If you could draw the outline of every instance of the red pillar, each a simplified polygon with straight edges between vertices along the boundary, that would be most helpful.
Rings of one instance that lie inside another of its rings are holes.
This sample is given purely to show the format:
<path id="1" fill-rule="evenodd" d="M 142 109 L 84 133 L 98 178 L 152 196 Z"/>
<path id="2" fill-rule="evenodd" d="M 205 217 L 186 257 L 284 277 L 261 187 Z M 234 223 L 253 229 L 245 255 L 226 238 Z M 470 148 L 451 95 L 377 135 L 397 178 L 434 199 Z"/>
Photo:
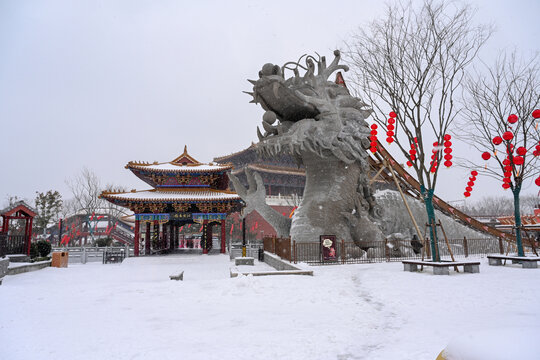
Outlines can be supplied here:
<path id="1" fill-rule="evenodd" d="M 151 226 L 150 222 L 146 222 L 146 229 L 145 248 L 145 255 L 150 255 L 150 249 L 151 249 L 150 245 L 151 239 L 150 240 L 151 232 Z"/>
<path id="2" fill-rule="evenodd" d="M 27 254 L 29 257 L 30 253 L 31 240 L 32 234 L 32 230 L 33 218 L 31 217 L 26 219 L 26 229 L 27 247 Z"/>
<path id="3" fill-rule="evenodd" d="M 221 249 L 220 253 L 226 253 L 226 234 L 225 219 L 224 219 L 222 220 L 221 221 Z"/>
<path id="4" fill-rule="evenodd" d="M 140 235 L 139 234 L 140 220 L 135 220 L 134 237 L 134 256 L 137 257 L 139 256 L 139 239 Z"/>

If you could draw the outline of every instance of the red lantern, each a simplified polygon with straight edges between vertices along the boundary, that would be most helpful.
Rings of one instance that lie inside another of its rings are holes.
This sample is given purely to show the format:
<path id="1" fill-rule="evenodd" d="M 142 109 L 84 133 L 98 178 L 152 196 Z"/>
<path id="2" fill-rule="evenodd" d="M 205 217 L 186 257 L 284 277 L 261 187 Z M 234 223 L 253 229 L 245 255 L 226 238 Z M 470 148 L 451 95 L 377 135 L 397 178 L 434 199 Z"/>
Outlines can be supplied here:
<path id="1" fill-rule="evenodd" d="M 407 161 L 406 165 L 407 163 L 407 166 L 411 167 L 414 165 L 410 162 L 412 161 Z"/>
<path id="2" fill-rule="evenodd" d="M 511 114 L 508 118 L 508 122 L 511 124 L 517 123 L 518 119 L 517 115 L 513 114 Z"/>
<path id="3" fill-rule="evenodd" d="M 440 144 L 438 142 L 434 142 L 433 145 L 433 147 L 436 147 Z"/>
<path id="4" fill-rule="evenodd" d="M 466 197 L 470 197 L 471 196 L 470 192 L 464 192 L 464 196 Z"/>
<path id="5" fill-rule="evenodd" d="M 389 137 L 385 140 L 389 143 L 391 143 L 395 140 L 391 137 Z"/>
<path id="6" fill-rule="evenodd" d="M 473 185 L 474 187 L 474 180 L 473 182 L 472 180 L 468 182 L 467 185 L 472 187 Z"/>
<path id="7" fill-rule="evenodd" d="M 510 165 L 510 160 L 507 158 L 503 160 L 503 165 Z"/>
<path id="8" fill-rule="evenodd" d="M 387 136 L 389 137 L 394 136 L 394 132 L 392 131 L 387 131 Z"/>
<path id="9" fill-rule="evenodd" d="M 435 155 L 434 153 L 431 157 L 432 160 L 435 160 L 437 157 L 436 153 Z"/>
<path id="10" fill-rule="evenodd" d="M 388 131 L 389 130 L 394 130 L 395 129 L 394 125 L 390 124 L 387 126 Z"/>
<path id="11" fill-rule="evenodd" d="M 393 118 L 389 118 L 388 120 L 388 124 L 393 125 L 395 123 L 395 119 Z"/>
<path id="12" fill-rule="evenodd" d="M 503 182 L 506 183 L 511 183 L 511 179 L 509 178 L 503 178 Z"/>
<path id="13" fill-rule="evenodd" d="M 513 139 L 513 133 L 509 131 L 505 131 L 507 132 L 503 133 L 503 136 L 502 136 L 504 140 L 509 141 L 512 139 Z"/>
<path id="14" fill-rule="evenodd" d="M 540 186 L 540 176 L 535 180 L 535 184 L 538 186 Z"/>
<path id="15" fill-rule="evenodd" d="M 409 149 L 409 154 L 414 155 L 416 154 L 416 150 L 415 149 L 411 149 L 410 151 Z"/>
<path id="16" fill-rule="evenodd" d="M 536 151 L 533 151 L 533 155 L 536 157 L 540 155 L 540 152 L 538 150 L 534 150 Z"/>
<path id="17" fill-rule="evenodd" d="M 449 141 L 451 139 L 451 135 L 447 134 L 445 136 L 444 134 L 444 139 L 445 141 Z"/>
<path id="18" fill-rule="evenodd" d="M 525 162 L 524 161 L 523 157 L 519 156 L 515 156 L 513 159 L 513 160 L 516 165 L 521 165 Z"/>
<path id="19" fill-rule="evenodd" d="M 376 124 L 372 124 L 371 127 L 371 129 L 375 130 L 376 128 L 377 130 L 378 125 Z"/>
<path id="20" fill-rule="evenodd" d="M 494 137 L 492 141 L 493 141 L 493 144 L 497 145 L 501 144 L 503 140 L 500 136 L 495 136 L 497 137 Z"/>
<path id="21" fill-rule="evenodd" d="M 450 154 L 452 151 L 452 149 L 450 148 L 445 148 L 444 151 L 445 154 Z"/>
<path id="22" fill-rule="evenodd" d="M 449 154 L 445 154 L 447 155 L 444 155 L 444 159 L 446 160 L 450 160 L 454 157 L 453 156 Z"/>
<path id="23" fill-rule="evenodd" d="M 443 145 L 448 148 L 449 147 L 453 146 L 452 145 L 452 142 L 450 141 L 445 141 Z"/>
<path id="24" fill-rule="evenodd" d="M 510 178 L 512 174 L 511 172 L 504 172 L 504 174 L 503 175 L 508 178 Z"/>
<path id="25" fill-rule="evenodd" d="M 469 186 L 464 189 L 468 192 L 471 192 L 472 191 L 472 187 Z"/>
<path id="26" fill-rule="evenodd" d="M 415 155 L 410 155 L 411 162 L 412 160 L 413 162 L 416 158 Z"/>
<path id="27" fill-rule="evenodd" d="M 540 109 L 535 109 L 532 113 L 533 118 L 537 119 L 540 118 Z"/>
<path id="28" fill-rule="evenodd" d="M 478 174 L 479 173 L 475 170 L 471 171 L 471 173 L 472 176 L 477 176 Z"/>
<path id="29" fill-rule="evenodd" d="M 508 183 L 503 183 L 502 186 L 505 190 L 506 189 L 510 188 L 510 184 Z"/>
<path id="30" fill-rule="evenodd" d="M 450 167 L 452 166 L 452 162 L 448 160 L 444 162 L 444 164 L 446 167 Z"/>
<path id="31" fill-rule="evenodd" d="M 481 153 L 483 154 L 481 155 L 484 160 L 486 160 L 486 161 L 490 159 L 491 155 L 489 152 L 483 152 L 485 153 Z"/>
<path id="32" fill-rule="evenodd" d="M 396 113 L 392 111 L 392 112 L 389 113 L 389 116 L 392 118 L 396 118 L 397 116 L 397 114 Z"/>
<path id="33" fill-rule="evenodd" d="M 523 156 L 525 155 L 527 151 L 525 147 L 518 147 L 516 151 L 518 155 Z"/>
<path id="34" fill-rule="evenodd" d="M 512 170 L 512 166 L 508 165 L 503 168 L 505 172 L 511 172 Z"/>
<path id="35" fill-rule="evenodd" d="M 475 176 L 471 176 L 470 178 L 469 176 L 469 181 L 473 181 L 472 182 L 476 181 L 476 177 Z"/>
<path id="36" fill-rule="evenodd" d="M 376 142 L 377 141 L 377 137 L 373 135 L 371 136 L 369 137 L 371 138 L 369 138 L 371 142 Z"/>
<path id="37" fill-rule="evenodd" d="M 376 147 L 371 147 L 370 150 L 373 154 L 374 153 L 376 152 Z"/>

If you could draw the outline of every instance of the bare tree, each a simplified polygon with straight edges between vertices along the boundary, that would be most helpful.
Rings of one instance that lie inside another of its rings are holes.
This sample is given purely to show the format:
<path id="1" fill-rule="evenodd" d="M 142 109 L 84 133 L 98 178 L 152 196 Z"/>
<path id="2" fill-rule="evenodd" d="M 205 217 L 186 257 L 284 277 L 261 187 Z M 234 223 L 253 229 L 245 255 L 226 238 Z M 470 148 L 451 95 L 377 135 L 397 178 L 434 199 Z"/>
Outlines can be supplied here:
<path id="1" fill-rule="evenodd" d="M 346 44 L 345 58 L 351 67 L 353 75 L 352 83 L 358 96 L 371 104 L 374 111 L 374 119 L 380 125 L 387 125 L 386 116 L 390 111 L 395 112 L 395 125 L 392 130 L 397 148 L 409 161 L 419 181 L 430 225 L 435 223 L 435 214 L 432 201 L 441 163 L 451 165 L 449 152 L 444 155 L 440 145 L 449 141 L 448 133 L 450 126 L 460 111 L 455 100 L 460 88 L 466 69 L 490 35 L 491 29 L 485 26 L 473 26 L 474 11 L 468 6 L 426 0 L 419 8 L 414 7 L 411 2 L 388 5 L 385 17 L 371 23 L 367 30 L 361 29 Z M 433 226 L 430 232 L 433 259 L 438 260 L 436 248 L 437 229 Z"/>
<path id="2" fill-rule="evenodd" d="M 84 219 L 93 241 L 94 240 L 92 230 L 91 220 L 93 222 L 95 213 L 99 210 L 104 207 L 104 201 L 99 197 L 102 191 L 103 190 L 99 179 L 95 173 L 85 167 L 80 173 L 73 178 L 66 181 L 73 194 L 73 202 L 76 213 L 85 215 Z"/>
<path id="3" fill-rule="evenodd" d="M 538 175 L 538 162 L 540 150 L 538 123 L 532 116 L 533 111 L 540 106 L 540 66 L 537 56 L 528 61 L 520 61 L 513 52 L 512 54 L 500 57 L 492 67 L 487 67 L 486 72 L 467 78 L 466 88 L 464 120 L 461 126 L 464 131 L 461 137 L 468 143 L 479 151 L 478 156 L 465 159 L 465 164 L 478 167 L 481 174 L 500 180 L 504 189 L 511 189 L 514 200 L 514 212 L 518 252 L 519 256 L 524 256 L 521 241 L 521 223 L 520 194 L 523 182 Z"/>

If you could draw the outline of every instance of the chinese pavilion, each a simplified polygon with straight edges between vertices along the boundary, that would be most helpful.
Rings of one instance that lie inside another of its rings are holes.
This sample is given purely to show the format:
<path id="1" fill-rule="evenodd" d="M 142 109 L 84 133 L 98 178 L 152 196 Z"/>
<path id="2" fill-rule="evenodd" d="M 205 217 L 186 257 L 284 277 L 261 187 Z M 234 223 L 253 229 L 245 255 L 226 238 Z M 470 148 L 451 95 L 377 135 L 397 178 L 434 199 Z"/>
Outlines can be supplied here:
<path id="1" fill-rule="evenodd" d="M 214 225 L 221 225 L 221 253 L 226 253 L 226 241 L 225 220 L 228 214 L 239 211 L 243 204 L 239 196 L 234 192 L 228 190 L 229 182 L 227 172 L 233 168 L 233 164 L 202 164 L 189 155 L 185 146 L 183 153 L 177 158 L 169 162 L 157 163 L 129 162 L 125 167 L 153 188 L 149 190 L 124 192 L 103 191 L 101 197 L 117 205 L 129 208 L 135 213 L 135 227 L 134 252 L 137 257 L 143 250 L 145 255 L 157 252 L 173 250 L 179 247 L 179 229 L 184 225 L 194 223 L 202 224 L 202 233 L 201 244 L 203 253 L 208 253 L 212 246 L 212 229 Z"/>

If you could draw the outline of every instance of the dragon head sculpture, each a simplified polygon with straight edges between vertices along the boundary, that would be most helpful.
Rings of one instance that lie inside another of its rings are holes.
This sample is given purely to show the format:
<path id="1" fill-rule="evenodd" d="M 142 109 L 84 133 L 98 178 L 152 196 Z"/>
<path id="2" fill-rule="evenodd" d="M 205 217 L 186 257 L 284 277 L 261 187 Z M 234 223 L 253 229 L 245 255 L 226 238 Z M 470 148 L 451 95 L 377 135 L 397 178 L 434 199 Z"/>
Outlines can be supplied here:
<path id="1" fill-rule="evenodd" d="M 333 156 L 347 164 L 367 157 L 365 150 L 369 147 L 368 137 L 370 130 L 365 120 L 371 112 L 362 101 L 350 95 L 346 87 L 327 80 L 336 70 L 348 71 L 348 66 L 339 64 L 340 53 L 337 49 L 334 53 L 335 57 L 331 64 L 327 66 L 325 57 L 304 55 L 296 62 L 289 62 L 280 67 L 269 63 L 264 65 L 259 73 L 259 80 L 249 80 L 253 85 L 253 92 L 247 92 L 254 97 L 252 102 L 260 104 L 265 111 L 262 123 L 264 134 L 257 127 L 257 132 L 260 142 L 258 148 L 264 154 L 272 156 L 283 152 L 288 153 L 300 159 L 305 151 L 313 152 L 324 158 Z M 285 70 L 293 71 L 293 77 L 285 78 Z M 299 69 L 305 70 L 304 76 L 300 75 Z M 304 64 L 299 63 L 304 59 Z"/>

